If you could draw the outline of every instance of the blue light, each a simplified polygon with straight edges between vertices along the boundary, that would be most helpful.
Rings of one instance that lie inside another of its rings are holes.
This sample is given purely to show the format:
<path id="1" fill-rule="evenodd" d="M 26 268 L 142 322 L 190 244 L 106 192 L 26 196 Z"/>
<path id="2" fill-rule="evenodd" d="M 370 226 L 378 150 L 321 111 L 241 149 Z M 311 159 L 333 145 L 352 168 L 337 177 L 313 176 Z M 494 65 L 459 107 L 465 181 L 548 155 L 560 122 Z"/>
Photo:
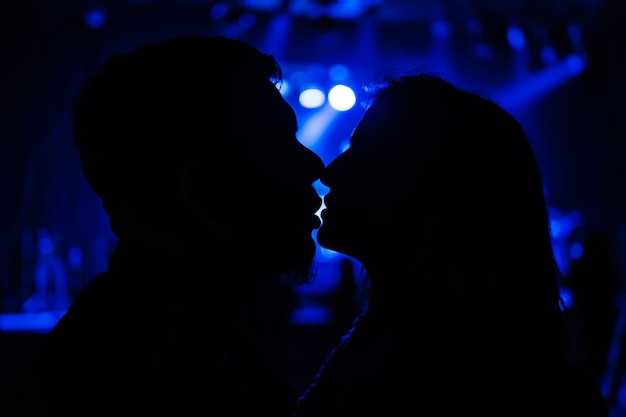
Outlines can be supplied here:
<path id="1" fill-rule="evenodd" d="M 583 72 L 585 68 L 585 65 L 584 61 L 582 57 L 578 55 L 572 54 L 567 57 L 566 60 L 568 68 L 570 69 L 573 74 L 578 74 Z"/>
<path id="2" fill-rule="evenodd" d="M 210 13 L 211 19 L 215 20 L 219 20 L 224 19 L 228 12 L 228 6 L 224 3 L 216 3 L 211 9 Z"/>
<path id="3" fill-rule="evenodd" d="M 278 85 L 277 86 L 279 91 L 283 97 L 287 97 L 289 94 L 291 90 L 291 84 L 288 80 L 282 79 Z"/>
<path id="4" fill-rule="evenodd" d="M 528 105 L 528 103 L 544 95 L 567 82 L 585 70 L 586 65 L 582 57 L 575 55 L 570 55 L 569 57 L 541 70 L 529 76 L 524 80 L 511 86 L 510 90 L 497 94 L 499 101 L 502 105 L 510 110 Z"/>
<path id="5" fill-rule="evenodd" d="M 329 190 L 329 187 L 323 184 L 320 180 L 316 180 L 313 184 L 314 187 L 320 196 L 322 196 L 326 194 Z"/>
<path id="6" fill-rule="evenodd" d="M 305 325 L 316 325 L 329 323 L 332 318 L 332 313 L 331 308 L 314 305 L 309 305 L 293 310 L 290 315 L 290 322 L 294 325 L 300 326 Z"/>
<path id="7" fill-rule="evenodd" d="M 570 24 L 567 29 L 568 36 L 572 42 L 572 43 L 577 44 L 581 43 L 582 39 L 582 32 L 580 28 L 578 26 Z"/>
<path id="8" fill-rule="evenodd" d="M 340 64 L 334 64 L 336 65 L 332 65 L 329 69 L 329 76 L 333 81 L 340 82 L 344 81 L 348 76 L 349 72 L 348 68 L 344 65 Z"/>
<path id="9" fill-rule="evenodd" d="M 92 29 L 98 29 L 103 26 L 106 19 L 106 12 L 102 9 L 92 9 L 85 12 L 84 19 L 86 25 Z"/>
<path id="10" fill-rule="evenodd" d="M 571 290 L 567 288 L 560 288 L 560 295 L 561 299 L 560 306 L 561 310 L 563 311 L 567 310 L 571 308 L 574 302 L 574 299 L 573 294 Z"/>
<path id="11" fill-rule="evenodd" d="M 525 40 L 523 31 L 517 26 L 513 25 L 508 28 L 507 36 L 508 42 L 512 49 L 519 50 L 523 48 L 525 44 Z"/>
<path id="12" fill-rule="evenodd" d="M 68 264 L 72 267 L 80 267 L 82 264 L 82 252 L 81 248 L 77 247 L 72 247 L 68 250 L 68 254 L 67 256 L 68 260 Z"/>
<path id="13" fill-rule="evenodd" d="M 578 242 L 571 245 L 569 250 L 570 256 L 573 259 L 577 259 L 581 258 L 584 252 L 584 248 L 582 244 Z"/>
<path id="14" fill-rule="evenodd" d="M 46 255 L 52 254 L 53 250 L 53 244 L 52 240 L 48 237 L 43 237 L 39 240 L 38 244 L 38 248 L 40 253 Z"/>
<path id="15" fill-rule="evenodd" d="M 452 31 L 452 28 L 450 23 L 444 20 L 433 21 L 430 28 L 431 34 L 435 39 L 444 39 L 449 37 Z"/>

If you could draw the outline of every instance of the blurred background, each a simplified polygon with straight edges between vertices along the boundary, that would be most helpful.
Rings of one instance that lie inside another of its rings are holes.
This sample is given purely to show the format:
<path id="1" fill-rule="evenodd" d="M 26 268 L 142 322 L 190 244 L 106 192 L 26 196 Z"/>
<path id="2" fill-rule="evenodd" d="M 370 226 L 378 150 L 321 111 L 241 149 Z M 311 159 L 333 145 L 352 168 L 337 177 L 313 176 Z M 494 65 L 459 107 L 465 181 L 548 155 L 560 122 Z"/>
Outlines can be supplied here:
<path id="1" fill-rule="evenodd" d="M 344 149 L 351 132 L 362 114 L 363 86 L 381 71 L 419 69 L 438 73 L 465 88 L 486 93 L 517 117 L 527 130 L 544 176 L 557 261 L 563 272 L 563 308 L 595 330 L 586 347 L 600 386 L 617 417 L 626 401 L 626 389 L 621 397 L 626 365 L 626 303 L 624 299 L 626 256 L 626 3 L 620 0 L 185 0 L 25 0 L 3 3 L 0 10 L 0 359 L 5 384 L 38 339 L 60 318 L 75 296 L 107 263 L 116 243 L 100 204 L 83 179 L 70 131 L 72 103 L 80 85 L 110 54 L 129 51 L 144 43 L 183 33 L 217 34 L 242 39 L 275 56 L 282 65 L 284 78 L 280 91 L 297 112 L 300 140 L 328 163 Z M 278 323 L 266 339 L 295 386 L 302 387 L 355 316 L 366 307 L 367 283 L 359 264 L 351 259 L 319 247 L 317 258 L 317 279 L 311 284 L 295 287 L 280 282 L 267 288 L 262 307 L 268 322 Z"/>

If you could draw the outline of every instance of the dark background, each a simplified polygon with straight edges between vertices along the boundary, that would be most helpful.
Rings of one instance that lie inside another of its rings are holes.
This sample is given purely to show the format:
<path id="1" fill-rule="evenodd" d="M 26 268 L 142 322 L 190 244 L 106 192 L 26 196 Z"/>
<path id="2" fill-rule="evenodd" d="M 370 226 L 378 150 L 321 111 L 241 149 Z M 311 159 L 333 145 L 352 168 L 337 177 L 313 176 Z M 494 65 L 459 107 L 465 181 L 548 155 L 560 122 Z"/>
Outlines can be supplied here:
<path id="1" fill-rule="evenodd" d="M 359 99 L 362 85 L 382 70 L 391 68 L 432 70 L 465 87 L 487 93 L 513 113 L 527 129 L 545 178 L 557 259 L 565 274 L 579 254 L 580 244 L 587 231 L 600 230 L 610 238 L 612 258 L 619 271 L 620 289 L 614 299 L 622 314 L 626 261 L 626 10 L 622 0 L 560 0 L 506 1 L 490 0 L 400 1 L 363 0 L 131 1 L 24 0 L 3 3 L 0 7 L 0 317 L 0 333 L 6 335 L 40 335 L 56 321 L 74 295 L 99 271 L 104 269 L 115 243 L 100 204 L 84 181 L 71 140 L 70 123 L 72 101 L 83 80 L 113 53 L 131 50 L 143 43 L 182 33 L 218 34 L 243 39 L 276 56 L 292 89 L 284 96 L 295 108 L 301 128 L 300 139 L 327 162 L 340 153 L 363 109 L 358 105 L 346 112 L 301 107 L 296 93 L 312 83 L 327 91 L 334 82 L 331 69 L 340 64 L 348 72 L 343 82 L 354 89 Z M 312 285 L 293 289 L 297 307 L 289 315 L 293 328 L 318 342 L 311 360 L 303 365 L 304 354 L 288 358 L 287 368 L 313 369 L 339 331 L 329 323 L 341 320 L 337 299 L 354 303 L 351 308 L 358 311 L 360 300 L 342 291 L 359 277 L 358 263 L 320 248 L 318 280 Z M 27 352 L 31 346 L 3 336 L 2 363 L 15 364 L 14 355 Z M 615 327 L 610 368 L 621 375 L 620 360 L 622 318 Z M 43 304 L 34 299 L 37 275 L 46 277 L 51 300 Z M 516 24 L 525 34 L 525 46 L 518 50 L 511 47 L 506 30 Z"/>

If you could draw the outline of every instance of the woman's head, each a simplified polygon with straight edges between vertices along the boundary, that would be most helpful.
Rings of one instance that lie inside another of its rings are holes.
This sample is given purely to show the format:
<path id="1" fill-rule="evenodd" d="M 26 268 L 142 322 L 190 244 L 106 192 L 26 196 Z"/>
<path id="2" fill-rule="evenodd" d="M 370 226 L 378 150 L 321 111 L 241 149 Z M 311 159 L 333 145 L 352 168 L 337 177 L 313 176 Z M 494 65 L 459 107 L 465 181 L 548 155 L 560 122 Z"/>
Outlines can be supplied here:
<path id="1" fill-rule="evenodd" d="M 439 77 L 423 73 L 387 79 L 374 90 L 370 104 L 352 135 L 349 148 L 329 165 L 321 180 L 329 189 L 318 239 L 322 246 L 353 256 L 369 271 L 374 287 L 384 287 L 397 292 L 406 291 L 407 276 L 389 274 L 377 282 L 376 271 L 404 265 L 400 270 L 418 272 L 420 283 L 458 293 L 462 297 L 500 295 L 504 304 L 517 296 L 522 304 L 527 291 L 536 299 L 545 296 L 544 307 L 558 301 L 554 262 L 542 180 L 532 149 L 519 122 L 493 101 L 478 94 L 461 89 Z"/>

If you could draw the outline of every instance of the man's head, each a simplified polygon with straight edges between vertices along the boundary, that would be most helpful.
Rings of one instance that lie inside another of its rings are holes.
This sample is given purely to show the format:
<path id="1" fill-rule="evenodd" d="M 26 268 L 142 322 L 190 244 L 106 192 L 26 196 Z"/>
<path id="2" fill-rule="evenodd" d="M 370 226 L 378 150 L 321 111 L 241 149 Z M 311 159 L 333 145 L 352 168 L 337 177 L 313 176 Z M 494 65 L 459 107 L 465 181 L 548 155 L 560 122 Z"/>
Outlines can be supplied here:
<path id="1" fill-rule="evenodd" d="M 296 139 L 297 124 L 293 110 L 281 96 L 275 84 L 281 81 L 280 67 L 274 58 L 245 43 L 228 38 L 185 35 L 143 46 L 132 52 L 111 57 L 91 79 L 79 97 L 75 111 L 74 125 L 75 143 L 80 155 L 85 176 L 111 217 L 113 230 L 120 237 L 138 232 L 173 237 L 181 244 L 198 243 L 205 234 L 208 240 L 222 239 L 224 243 L 255 251 L 280 272 L 287 272 L 289 259 L 304 262 L 312 258 L 316 247 L 310 235 L 314 225 L 314 214 L 319 206 L 319 197 L 311 185 L 319 176 L 323 167 L 321 160 Z"/>

